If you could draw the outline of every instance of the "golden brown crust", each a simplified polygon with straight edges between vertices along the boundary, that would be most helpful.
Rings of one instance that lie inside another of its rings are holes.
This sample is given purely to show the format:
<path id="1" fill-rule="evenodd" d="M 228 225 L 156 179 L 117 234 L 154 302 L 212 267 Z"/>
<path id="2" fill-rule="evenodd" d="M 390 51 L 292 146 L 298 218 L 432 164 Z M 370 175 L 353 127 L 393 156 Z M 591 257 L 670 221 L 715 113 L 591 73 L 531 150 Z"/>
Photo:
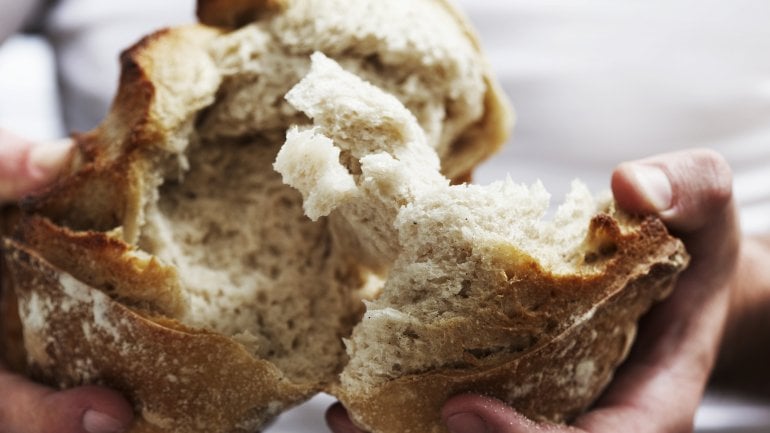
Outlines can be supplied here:
<path id="1" fill-rule="evenodd" d="M 318 390 L 292 384 L 269 362 L 256 359 L 240 345 L 222 335 L 188 328 L 169 319 L 143 317 L 46 262 L 31 251 L 15 242 L 6 240 L 5 245 L 11 264 L 11 273 L 15 287 L 21 287 L 19 301 L 26 325 L 24 335 L 31 365 L 38 378 L 57 386 L 73 386 L 85 383 L 104 384 L 122 392 L 135 404 L 139 417 L 134 431 L 215 432 L 252 431 L 277 412 L 298 403 Z"/>
<path id="2" fill-rule="evenodd" d="M 602 242 L 595 244 L 598 256 L 587 259 L 607 261 L 604 273 L 583 278 L 554 276 L 535 266 L 522 284 L 528 292 L 548 294 L 549 298 L 541 313 L 531 308 L 516 312 L 513 320 L 523 319 L 538 332 L 531 347 L 521 352 L 505 353 L 492 359 L 479 359 L 471 354 L 468 365 L 400 377 L 373 387 L 367 393 L 352 393 L 338 386 L 332 391 L 348 409 L 353 419 L 365 430 L 381 433 L 410 432 L 416 433 L 447 432 L 440 419 L 442 405 L 451 396 L 467 392 L 479 393 L 503 400 L 528 417 L 555 422 L 565 422 L 582 412 L 597 398 L 611 378 L 614 371 L 627 355 L 634 338 L 637 320 L 656 301 L 666 296 L 672 289 L 678 274 L 687 264 L 688 258 L 680 241 L 668 235 L 662 222 L 652 218 L 645 220 L 637 230 L 623 234 L 616 220 L 605 214 L 600 214 L 592 220 L 590 239 L 602 238 Z M 512 284 L 509 292 L 501 294 L 502 299 L 512 299 L 520 307 L 524 293 Z M 464 329 L 449 330 L 446 338 Z M 511 329 L 529 325 L 509 323 Z M 614 246 L 600 252 L 608 243 Z"/>
<path id="3" fill-rule="evenodd" d="M 50 220 L 35 215 L 26 217 L 17 228 L 17 236 L 24 240 L 24 244 L 58 269 L 68 269 L 80 281 L 100 290 L 127 305 L 153 311 L 173 317 L 177 317 L 185 307 L 185 303 L 175 267 L 168 266 L 151 256 L 138 253 L 121 240 L 97 231 L 76 232 L 53 224 Z"/>
<path id="4" fill-rule="evenodd" d="M 198 18 L 201 23 L 213 26 L 229 28 L 237 28 L 262 18 L 264 15 L 278 12 L 284 9 L 290 0 L 198 0 L 197 4 L 196 13 Z"/>
<path id="5" fill-rule="evenodd" d="M 479 38 L 472 26 L 451 0 L 435 0 L 454 17 L 459 27 L 463 29 L 484 63 L 484 79 L 487 89 L 484 99 L 484 114 L 480 119 L 468 128 L 453 142 L 449 153 L 442 162 L 442 167 L 448 168 L 444 174 L 455 183 L 460 183 L 462 177 L 473 172 L 476 166 L 497 152 L 508 139 L 513 128 L 515 117 L 510 102 L 498 82 L 483 52 Z"/>
<path id="6" fill-rule="evenodd" d="M 87 133 L 74 135 L 77 146 L 76 154 L 57 181 L 41 192 L 23 200 L 22 207 L 26 212 L 44 214 L 58 224 L 78 230 L 86 229 L 106 231 L 122 225 L 128 234 L 134 230 L 131 223 L 141 211 L 144 204 L 140 202 L 141 192 L 150 186 L 151 180 L 146 178 L 152 161 L 145 153 L 173 147 L 176 137 L 197 112 L 213 101 L 219 82 L 217 69 L 207 52 L 200 47 L 220 32 L 198 24 L 173 29 L 161 30 L 146 37 L 121 55 L 122 70 L 117 94 L 106 118 L 97 128 Z M 201 87 L 194 89 L 190 88 L 190 82 Z M 183 93 L 176 86 L 186 87 Z"/>

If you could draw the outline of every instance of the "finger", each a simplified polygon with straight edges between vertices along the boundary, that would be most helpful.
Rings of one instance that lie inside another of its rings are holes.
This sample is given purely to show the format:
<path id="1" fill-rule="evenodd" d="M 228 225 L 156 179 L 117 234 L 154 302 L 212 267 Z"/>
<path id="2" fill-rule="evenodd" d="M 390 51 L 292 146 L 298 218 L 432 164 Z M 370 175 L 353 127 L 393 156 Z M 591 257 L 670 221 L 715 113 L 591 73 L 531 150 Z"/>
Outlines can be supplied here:
<path id="1" fill-rule="evenodd" d="M 4 396 L 0 401 L 0 430 L 4 433 L 116 433 L 126 431 L 132 422 L 133 412 L 129 404 L 117 393 L 101 387 L 86 386 L 63 391 L 56 391 L 38 384 L 33 383 L 22 377 L 0 370 L 0 393 Z"/>
<path id="2" fill-rule="evenodd" d="M 693 418 L 716 356 L 729 301 L 727 282 L 733 270 L 739 242 L 739 232 L 732 196 L 732 178 L 730 168 L 722 157 L 712 151 L 696 150 L 669 154 L 621 165 L 613 175 L 613 190 L 620 206 L 631 212 L 652 212 L 657 214 L 682 237 L 692 257 L 691 266 L 681 275 L 677 288 L 667 301 L 656 306 L 641 323 L 639 337 L 629 358 L 595 409 L 577 420 L 576 425 L 590 431 L 616 431 L 623 428 L 634 431 L 677 432 L 692 430 Z"/>
<path id="3" fill-rule="evenodd" d="M 0 128 L 0 202 L 7 201 L 15 201 L 52 181 L 66 162 L 72 151 L 74 144 L 71 139 L 40 143 L 36 143 L 17 136 Z"/>
<path id="4" fill-rule="evenodd" d="M 457 395 L 446 402 L 442 411 L 442 419 L 451 433 L 579 433 L 577 429 L 567 426 L 536 423 L 520 414 L 504 403 L 494 398 L 471 394 Z"/>
<path id="5" fill-rule="evenodd" d="M 645 160 L 624 163 L 618 166 L 612 175 L 612 188 L 620 207 L 633 213 L 656 213 L 671 227 L 678 231 L 691 232 L 700 229 L 711 222 L 711 217 L 725 208 L 732 195 L 732 174 L 729 165 L 721 155 L 709 149 L 696 149 L 659 155 Z"/>
<path id="6" fill-rule="evenodd" d="M 714 359 L 727 304 L 726 283 L 738 245 L 738 230 L 731 195 L 731 171 L 723 158 L 711 151 L 698 150 L 672 154 L 621 165 L 613 174 L 613 189 L 619 205 L 629 212 L 658 214 L 667 224 L 682 234 L 693 257 L 693 266 L 681 277 L 679 286 L 670 299 L 653 310 L 644 321 L 639 339 L 629 360 L 618 372 L 617 377 L 596 408 L 576 420 L 575 427 L 594 433 L 606 433 L 622 431 L 647 432 L 677 432 L 692 431 L 693 417 Z M 488 432 L 501 433 L 536 432 L 557 433 L 578 431 L 571 428 L 533 423 L 499 401 L 478 396 L 459 396 L 449 401 L 444 409 L 444 418 L 453 433 Z"/>
<path id="7" fill-rule="evenodd" d="M 693 258 L 688 275 L 692 278 L 696 277 L 705 285 L 723 284 L 732 272 L 724 272 L 733 268 L 738 254 L 739 238 L 738 223 L 732 197 L 732 172 L 726 160 L 714 151 L 701 149 L 666 154 L 634 162 L 621 164 L 613 173 L 612 188 L 619 205 L 629 212 L 655 213 L 685 241 L 688 251 Z"/>
<path id="8" fill-rule="evenodd" d="M 326 421 L 330 429 L 335 433 L 365 433 L 364 431 L 355 426 L 355 424 L 351 421 L 345 408 L 339 403 L 335 403 L 326 411 Z"/>

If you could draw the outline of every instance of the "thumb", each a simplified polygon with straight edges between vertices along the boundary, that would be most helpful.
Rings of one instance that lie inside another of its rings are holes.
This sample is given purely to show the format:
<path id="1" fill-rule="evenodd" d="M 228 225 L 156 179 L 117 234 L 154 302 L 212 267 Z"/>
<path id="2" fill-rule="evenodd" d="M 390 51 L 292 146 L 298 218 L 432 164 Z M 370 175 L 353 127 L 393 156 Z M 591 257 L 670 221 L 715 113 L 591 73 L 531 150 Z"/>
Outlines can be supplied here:
<path id="1" fill-rule="evenodd" d="M 133 412 L 130 405 L 119 395 L 113 391 L 101 387 L 87 386 L 61 391 L 57 391 L 29 381 L 23 377 L 0 370 L 0 394 L 4 396 L 0 401 L 0 433 L 119 433 L 127 430 L 133 418 Z"/>
<path id="2" fill-rule="evenodd" d="M 445 404 L 442 411 L 442 417 L 450 433 L 578 433 L 580 430 L 567 426 L 542 423 L 536 423 L 517 412 L 503 402 L 496 399 L 484 396 L 471 394 L 462 394 L 449 399 Z"/>
<path id="3" fill-rule="evenodd" d="M 725 209 L 732 196 L 732 172 L 726 160 L 717 152 L 706 149 L 696 149 L 659 155 L 651 158 L 620 164 L 612 174 L 612 189 L 621 208 L 634 213 L 649 213 L 656 214 L 670 227 L 677 231 L 690 232 L 703 228 L 718 213 Z"/>
<path id="4" fill-rule="evenodd" d="M 0 128 L 0 202 L 7 201 L 15 201 L 52 181 L 69 158 L 75 143 L 70 139 L 66 139 L 39 143 L 27 140 L 12 133 Z"/>
<path id="5" fill-rule="evenodd" d="M 635 431 L 687 431 L 692 429 L 692 421 L 717 353 L 729 302 L 729 279 L 733 271 L 740 243 L 740 235 L 732 193 L 732 172 L 725 158 L 710 150 L 696 149 L 665 154 L 642 160 L 622 164 L 613 172 L 612 185 L 614 194 L 619 206 L 629 212 L 657 214 L 684 242 L 691 257 L 690 267 L 680 276 L 676 289 L 666 301 L 654 307 L 644 320 L 632 353 L 599 403 L 598 408 L 580 418 L 577 424 L 591 431 L 613 431 L 620 425 L 629 425 L 628 419 L 634 419 Z"/>
<path id="6" fill-rule="evenodd" d="M 612 189 L 620 207 L 632 213 L 655 213 L 683 240 L 692 258 L 689 274 L 711 283 L 724 283 L 731 272 L 737 256 L 739 243 L 739 226 L 732 195 L 732 171 L 725 159 L 718 153 L 704 148 L 659 155 L 648 159 L 620 164 L 612 175 Z"/>

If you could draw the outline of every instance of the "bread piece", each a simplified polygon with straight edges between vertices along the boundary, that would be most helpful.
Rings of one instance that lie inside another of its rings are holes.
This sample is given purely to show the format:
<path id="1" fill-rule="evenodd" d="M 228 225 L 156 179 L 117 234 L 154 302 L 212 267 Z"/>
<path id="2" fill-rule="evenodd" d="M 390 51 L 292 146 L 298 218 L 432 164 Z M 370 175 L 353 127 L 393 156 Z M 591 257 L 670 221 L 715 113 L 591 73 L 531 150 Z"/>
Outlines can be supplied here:
<path id="1" fill-rule="evenodd" d="M 415 112 L 442 157 L 442 168 L 450 178 L 461 177 L 502 143 L 510 126 L 510 114 L 467 27 L 442 1 L 389 1 L 387 11 L 376 0 L 348 2 L 295 0 L 269 14 L 254 13 L 258 21 L 233 31 L 197 25 L 165 30 L 149 36 L 123 54 L 121 83 L 109 115 L 97 129 L 77 136 L 77 153 L 56 185 L 24 201 L 22 220 L 2 246 L 11 276 L 9 283 L 17 294 L 30 373 L 40 380 L 61 387 L 97 382 L 120 390 L 132 401 L 139 416 L 133 431 L 253 431 L 287 408 L 304 401 L 336 380 L 348 357 L 342 342 L 362 313 L 361 299 L 377 294 L 382 268 L 368 267 L 336 243 L 328 218 L 313 222 L 303 215 L 301 194 L 283 184 L 271 166 L 291 124 L 308 124 L 308 118 L 283 101 L 284 94 L 308 71 L 311 53 L 319 49 L 393 93 Z M 387 22 L 373 18 L 370 10 L 380 10 Z"/>
<path id="2" fill-rule="evenodd" d="M 354 236 L 355 242 L 337 242 L 365 260 L 389 271 L 381 297 L 367 304 L 367 312 L 346 343 L 349 360 L 332 392 L 340 398 L 360 427 L 373 432 L 442 432 L 440 408 L 450 396 L 463 392 L 479 392 L 500 398 L 534 419 L 564 422 L 584 410 L 598 396 L 628 352 L 635 335 L 637 319 L 654 303 L 667 295 L 688 259 L 680 241 L 670 237 L 659 220 L 631 218 L 613 209 L 612 202 L 597 202 L 578 182 L 552 220 L 543 220 L 549 197 L 539 183 L 528 188 L 508 180 L 486 186 L 452 185 L 439 172 L 438 158 L 410 112 L 397 99 L 348 72 L 320 53 L 315 53 L 311 72 L 286 95 L 289 102 L 313 119 L 313 128 L 291 129 L 274 165 L 287 183 L 299 189 L 305 199 L 305 213 L 314 218 L 328 213 L 336 240 Z M 310 167 L 328 167 L 322 171 L 306 169 Z"/>
<path id="3" fill-rule="evenodd" d="M 19 305 L 29 369 L 38 379 L 62 387 L 98 382 L 118 389 L 130 399 L 139 415 L 133 432 L 223 432 L 256 430 L 282 411 L 325 389 L 340 397 L 358 423 L 374 432 L 443 431 L 438 419 L 441 403 L 455 392 L 478 391 L 502 398 L 533 418 L 561 421 L 579 413 L 597 396 L 629 349 L 639 315 L 669 291 L 687 259 L 680 242 L 669 236 L 659 220 L 632 218 L 614 210 L 610 202 L 596 202 L 579 184 L 551 222 L 541 220 L 549 199 L 542 186 L 523 187 L 508 181 L 486 186 L 449 186 L 500 145 L 511 120 L 472 35 L 456 11 L 443 1 L 303 0 L 276 2 L 210 0 L 199 4 L 203 21 L 234 27 L 256 17 L 257 21 L 234 30 L 195 26 L 161 31 L 124 53 L 120 87 L 110 114 L 96 130 L 76 137 L 79 151 L 57 185 L 23 202 L 24 216 L 2 247 Z M 206 4 L 234 7 L 221 15 Z"/>

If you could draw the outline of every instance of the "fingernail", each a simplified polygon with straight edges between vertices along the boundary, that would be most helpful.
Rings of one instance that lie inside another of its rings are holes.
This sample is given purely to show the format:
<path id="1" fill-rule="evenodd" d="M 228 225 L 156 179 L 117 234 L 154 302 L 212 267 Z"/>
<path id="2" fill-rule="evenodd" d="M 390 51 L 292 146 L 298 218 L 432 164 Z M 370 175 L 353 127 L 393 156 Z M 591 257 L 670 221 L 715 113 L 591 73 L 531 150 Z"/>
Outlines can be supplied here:
<path id="1" fill-rule="evenodd" d="M 71 151 L 74 144 L 71 139 L 64 139 L 48 143 L 38 145 L 31 149 L 29 157 L 30 168 L 35 171 L 44 175 L 48 175 L 57 172 L 65 162 Z"/>
<path id="2" fill-rule="evenodd" d="M 110 416 L 94 410 L 88 410 L 83 417 L 83 426 L 86 431 L 90 433 L 120 433 L 126 431 L 127 427 L 125 424 Z"/>
<path id="3" fill-rule="evenodd" d="M 491 433 L 487 425 L 483 419 L 474 413 L 465 412 L 452 415 L 445 420 L 448 428 L 451 433 Z"/>
<path id="4" fill-rule="evenodd" d="M 670 181 L 666 173 L 662 169 L 650 165 L 638 164 L 633 167 L 634 176 L 641 193 L 643 194 L 649 204 L 655 211 L 661 212 L 671 208 L 673 195 Z"/>

